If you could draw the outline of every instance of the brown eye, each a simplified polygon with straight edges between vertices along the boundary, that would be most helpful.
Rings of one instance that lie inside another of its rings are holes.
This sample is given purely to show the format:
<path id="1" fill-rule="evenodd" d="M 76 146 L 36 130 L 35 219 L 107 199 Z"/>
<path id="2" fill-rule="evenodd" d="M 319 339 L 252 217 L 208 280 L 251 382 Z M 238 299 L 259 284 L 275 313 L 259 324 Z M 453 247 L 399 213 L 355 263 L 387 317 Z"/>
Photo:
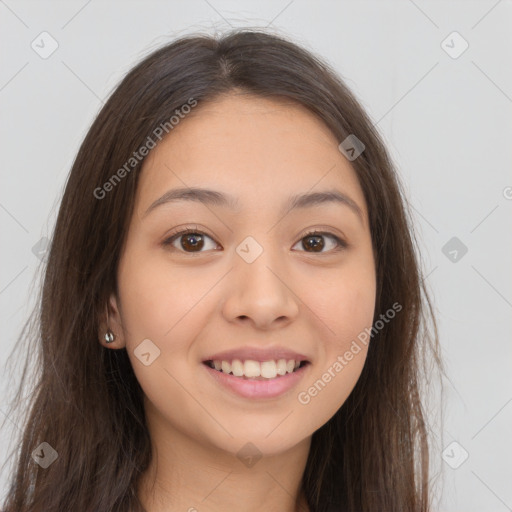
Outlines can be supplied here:
<path id="1" fill-rule="evenodd" d="M 177 250 L 183 252 L 187 252 L 191 253 L 196 252 L 205 252 L 201 250 L 205 247 L 205 240 L 208 239 L 213 241 L 213 239 L 204 233 L 196 230 L 191 230 L 189 229 L 175 234 L 163 242 L 163 246 L 171 246 Z M 213 243 L 213 248 L 217 248 L 217 244 Z"/>
<path id="2" fill-rule="evenodd" d="M 336 251 L 347 247 L 347 244 L 337 236 L 331 233 L 320 232 L 314 231 L 303 236 L 301 240 L 302 244 L 302 248 L 304 248 L 306 252 L 320 253 L 324 252 L 328 252 L 332 250 Z M 329 244 L 327 244 L 328 247 L 326 251 L 322 251 L 326 245 L 324 238 L 328 238 L 335 241 L 334 248 L 329 248 Z"/>
<path id="3" fill-rule="evenodd" d="M 325 243 L 323 239 L 323 236 L 319 235 L 313 235 L 306 237 L 302 240 L 304 249 L 310 248 L 314 250 L 314 252 L 322 252 L 322 250 L 325 245 Z M 303 242 L 306 240 L 308 242 Z"/>
<path id="4" fill-rule="evenodd" d="M 206 241 L 210 240 L 213 244 L 210 248 L 206 247 L 206 250 L 211 249 L 216 249 L 218 246 L 211 237 L 196 229 L 187 229 L 174 234 L 163 242 L 164 247 L 170 246 L 177 251 L 187 253 L 195 253 L 206 252 L 202 250 L 208 245 Z M 299 242 L 304 250 L 304 252 L 313 253 L 324 253 L 334 251 L 338 251 L 347 247 L 348 244 L 332 233 L 313 231 L 303 236 Z M 326 244 L 325 239 L 332 240 Z M 323 249 L 327 246 L 327 250 Z"/>
<path id="5" fill-rule="evenodd" d="M 181 244 L 184 249 L 193 251 L 197 250 L 200 251 L 204 245 L 204 241 L 201 234 L 190 233 L 181 236 Z"/>

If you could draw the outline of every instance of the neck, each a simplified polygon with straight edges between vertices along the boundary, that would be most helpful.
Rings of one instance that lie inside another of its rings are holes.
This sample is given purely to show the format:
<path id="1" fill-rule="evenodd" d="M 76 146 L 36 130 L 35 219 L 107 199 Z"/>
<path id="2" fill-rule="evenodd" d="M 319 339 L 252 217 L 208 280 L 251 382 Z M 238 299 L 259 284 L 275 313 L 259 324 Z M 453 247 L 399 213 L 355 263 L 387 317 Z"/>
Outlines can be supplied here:
<path id="1" fill-rule="evenodd" d="M 285 452 L 264 456 L 255 462 L 251 460 L 246 464 L 234 454 L 218 448 L 207 446 L 175 430 L 169 431 L 169 425 L 152 425 L 152 459 L 149 467 L 143 474 L 139 483 L 139 498 L 147 512 L 222 512 L 242 509 L 246 512 L 272 511 L 287 512 L 309 512 L 301 484 L 311 442 L 310 437 Z"/>

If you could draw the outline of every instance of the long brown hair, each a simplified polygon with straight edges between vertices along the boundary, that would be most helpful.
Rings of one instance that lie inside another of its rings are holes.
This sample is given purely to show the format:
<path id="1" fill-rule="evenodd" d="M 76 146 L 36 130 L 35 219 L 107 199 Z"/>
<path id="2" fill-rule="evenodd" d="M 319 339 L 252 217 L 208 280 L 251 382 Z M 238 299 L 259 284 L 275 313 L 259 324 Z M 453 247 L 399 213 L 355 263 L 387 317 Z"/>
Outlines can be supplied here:
<path id="1" fill-rule="evenodd" d="M 265 97 L 299 102 L 323 120 L 340 142 L 353 133 L 366 145 L 362 154 L 351 163 L 357 175 L 367 203 L 376 264 L 377 292 L 374 322 L 397 302 L 403 309 L 372 337 L 364 369 L 351 395 L 331 419 L 314 433 L 301 487 L 313 512 L 325 512 L 329 506 L 348 512 L 426 512 L 430 508 L 428 429 L 420 396 L 422 370 L 428 357 L 440 368 L 437 327 L 419 263 L 410 212 L 400 181 L 379 134 L 357 100 L 328 64 L 285 38 L 262 30 L 236 30 L 219 38 L 201 34 L 183 37 L 149 54 L 124 77 L 96 117 L 80 148 L 67 181 L 49 251 L 39 303 L 20 337 L 29 340 L 26 362 L 13 404 L 24 411 L 17 425 L 25 425 L 15 447 L 16 460 L 4 509 L 8 512 L 117 511 L 144 511 L 137 497 L 137 485 L 152 456 L 140 388 L 125 350 L 106 350 L 97 340 L 109 295 L 117 290 L 116 269 L 133 209 L 141 163 L 136 164 L 100 199 L 97 191 L 121 168 L 157 129 L 193 98 L 199 105 L 235 89 Z M 33 461 L 32 452 L 45 441 L 59 454 L 57 460 L 45 470 Z M 21 397 L 28 375 L 32 377 L 28 404 Z M 34 369 L 29 371 L 28 360 L 34 356 Z"/>

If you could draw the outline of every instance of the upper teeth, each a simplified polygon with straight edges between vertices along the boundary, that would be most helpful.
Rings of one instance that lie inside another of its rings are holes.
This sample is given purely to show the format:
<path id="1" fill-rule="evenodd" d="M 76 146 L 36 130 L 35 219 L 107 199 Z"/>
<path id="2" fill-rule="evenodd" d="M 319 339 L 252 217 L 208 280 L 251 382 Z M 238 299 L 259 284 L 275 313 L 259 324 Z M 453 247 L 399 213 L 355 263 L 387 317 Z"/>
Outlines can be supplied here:
<path id="1" fill-rule="evenodd" d="M 261 363 L 259 361 L 251 360 L 242 361 L 238 359 L 234 359 L 231 363 L 225 360 L 214 360 L 213 363 L 214 368 L 225 373 L 231 373 L 235 376 L 240 377 L 262 377 L 270 379 L 274 378 L 278 375 L 284 375 L 287 373 L 291 373 L 300 366 L 300 361 L 291 359 L 289 360 L 283 359 L 266 361 Z"/>

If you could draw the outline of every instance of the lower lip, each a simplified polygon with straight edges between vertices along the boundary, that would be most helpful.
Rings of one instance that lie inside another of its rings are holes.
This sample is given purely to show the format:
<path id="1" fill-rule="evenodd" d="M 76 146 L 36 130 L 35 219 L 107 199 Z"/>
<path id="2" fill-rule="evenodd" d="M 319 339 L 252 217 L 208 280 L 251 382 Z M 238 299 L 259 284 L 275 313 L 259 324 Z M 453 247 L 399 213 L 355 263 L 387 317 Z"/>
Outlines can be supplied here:
<path id="1" fill-rule="evenodd" d="M 260 398 L 273 398 L 281 395 L 292 389 L 302 378 L 310 365 L 309 363 L 291 373 L 273 379 L 263 380 L 251 380 L 238 377 L 216 370 L 203 363 L 202 365 L 218 383 L 242 397 L 255 399 Z"/>

